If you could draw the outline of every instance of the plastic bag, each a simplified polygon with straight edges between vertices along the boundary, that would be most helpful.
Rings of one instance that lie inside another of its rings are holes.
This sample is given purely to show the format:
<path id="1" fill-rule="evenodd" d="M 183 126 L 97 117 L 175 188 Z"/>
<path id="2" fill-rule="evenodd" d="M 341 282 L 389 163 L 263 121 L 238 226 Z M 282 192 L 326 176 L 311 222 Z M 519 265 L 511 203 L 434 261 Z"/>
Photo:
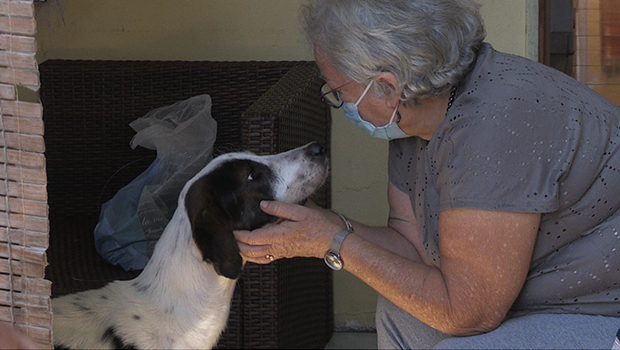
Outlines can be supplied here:
<path id="1" fill-rule="evenodd" d="M 140 146 L 157 151 L 157 157 L 148 169 L 121 190 L 109 201 L 103 204 L 99 221 L 95 229 L 95 246 L 100 255 L 112 264 L 121 266 L 126 270 L 140 270 L 146 265 L 156 243 L 176 208 L 179 194 L 185 183 L 190 179 L 212 159 L 213 145 L 215 141 L 217 123 L 211 116 L 211 98 L 207 95 L 201 95 L 171 105 L 153 110 L 146 115 L 131 122 L 130 126 L 137 132 L 130 144 L 133 149 Z"/>

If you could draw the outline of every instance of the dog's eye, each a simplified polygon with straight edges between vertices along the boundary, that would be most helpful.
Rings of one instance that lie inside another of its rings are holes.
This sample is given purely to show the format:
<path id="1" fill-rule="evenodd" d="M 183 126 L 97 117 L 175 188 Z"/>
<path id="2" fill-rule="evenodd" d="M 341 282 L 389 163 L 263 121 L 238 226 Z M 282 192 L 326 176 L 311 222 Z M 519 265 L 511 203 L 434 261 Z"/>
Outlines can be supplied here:
<path id="1" fill-rule="evenodd" d="M 249 173 L 247 179 L 248 182 L 255 181 L 260 181 L 260 178 L 261 180 L 263 173 L 259 170 L 254 169 L 250 172 Z"/>

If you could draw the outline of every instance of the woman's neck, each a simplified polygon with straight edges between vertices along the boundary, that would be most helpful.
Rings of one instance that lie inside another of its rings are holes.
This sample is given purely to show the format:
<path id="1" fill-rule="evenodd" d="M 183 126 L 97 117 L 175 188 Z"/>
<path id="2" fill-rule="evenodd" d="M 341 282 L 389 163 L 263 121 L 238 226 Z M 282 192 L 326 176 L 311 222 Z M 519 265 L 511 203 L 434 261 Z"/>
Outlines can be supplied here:
<path id="1" fill-rule="evenodd" d="M 409 135 L 419 137 L 426 140 L 430 140 L 446 117 L 449 102 L 454 93 L 450 91 L 440 96 L 422 100 L 417 105 L 411 104 L 401 104 L 399 110 L 402 116 L 401 122 L 399 124 L 402 130 Z"/>

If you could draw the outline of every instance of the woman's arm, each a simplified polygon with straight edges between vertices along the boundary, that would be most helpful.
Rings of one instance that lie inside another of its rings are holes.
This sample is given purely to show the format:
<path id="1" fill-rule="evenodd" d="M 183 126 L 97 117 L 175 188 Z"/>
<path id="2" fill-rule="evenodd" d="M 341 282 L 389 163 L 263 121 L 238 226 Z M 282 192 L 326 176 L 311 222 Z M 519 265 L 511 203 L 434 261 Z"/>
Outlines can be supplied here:
<path id="1" fill-rule="evenodd" d="M 441 267 L 418 263 L 378 249 L 375 245 L 356 236 L 342 245 L 341 254 L 346 269 L 362 280 L 388 299 L 423 322 L 445 333 L 457 336 L 471 335 L 487 332 L 497 327 L 503 320 L 520 292 L 528 272 L 539 222 L 539 214 L 524 214 L 465 209 L 443 211 L 439 216 Z"/>
<path id="2" fill-rule="evenodd" d="M 376 245 L 408 259 L 418 261 L 422 261 L 428 263 L 422 244 L 418 223 L 411 206 L 411 202 L 409 197 L 398 189 L 390 182 L 388 185 L 388 191 L 389 215 L 387 227 L 371 227 L 351 220 L 355 234 Z"/>
<path id="3" fill-rule="evenodd" d="M 353 223 L 355 233 L 348 236 L 341 247 L 341 255 L 345 268 L 395 304 L 430 326 L 450 335 L 469 335 L 490 331 L 501 323 L 520 291 L 527 275 L 541 215 L 466 209 L 447 210 L 440 213 L 439 224 L 441 267 L 429 264 L 422 249 L 418 229 L 408 196 L 390 185 L 389 195 L 390 217 L 388 228 L 375 228 Z M 267 213 L 283 218 L 287 221 L 251 232 L 243 231 L 236 232 L 242 254 L 246 260 L 268 264 L 267 253 L 278 258 L 300 256 L 322 258 L 329 248 L 336 233 L 344 225 L 335 214 L 280 202 L 270 202 L 264 209 Z"/>

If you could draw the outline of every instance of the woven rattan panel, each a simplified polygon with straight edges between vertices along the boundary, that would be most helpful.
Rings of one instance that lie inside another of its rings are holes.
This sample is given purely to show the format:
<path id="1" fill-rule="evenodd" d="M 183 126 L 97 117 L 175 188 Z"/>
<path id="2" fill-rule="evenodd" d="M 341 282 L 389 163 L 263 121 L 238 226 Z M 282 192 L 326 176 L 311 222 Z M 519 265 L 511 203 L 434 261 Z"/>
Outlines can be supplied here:
<path id="1" fill-rule="evenodd" d="M 154 152 L 140 148 L 136 151 L 129 150 L 129 142 L 135 133 L 128 125 L 131 121 L 144 115 L 150 110 L 201 94 L 207 93 L 213 98 L 212 114 L 218 123 L 216 152 L 238 150 L 242 147 L 240 128 L 241 114 L 288 71 L 294 63 L 240 63 L 233 65 L 223 62 L 65 61 L 52 60 L 41 64 L 41 98 L 45 109 L 46 137 L 48 164 L 48 175 L 56 181 L 50 184 L 50 212 L 90 213 L 98 212 L 101 202 L 107 201 L 123 186 L 146 168 L 154 156 Z M 146 157 L 148 161 L 131 164 Z M 63 176 L 67 171 L 74 176 Z"/>
<path id="2" fill-rule="evenodd" d="M 239 150 L 250 150 L 260 154 L 280 152 L 312 141 L 319 141 L 329 150 L 331 120 L 329 110 L 316 96 L 321 84 L 315 64 L 310 62 L 164 62 L 142 61 L 72 61 L 52 60 L 41 64 L 41 94 L 44 110 L 50 215 L 50 240 L 48 277 L 54 282 L 52 293 L 58 295 L 99 287 L 115 279 L 127 279 L 136 275 L 106 264 L 94 251 L 92 233 L 99 216 L 100 206 L 145 169 L 155 157 L 154 152 L 142 149 L 131 150 L 128 143 L 134 134 L 128 123 L 153 109 L 201 94 L 209 94 L 213 100 L 212 114 L 218 123 L 215 153 Z M 247 264 L 236 290 L 227 329 L 219 344 L 219 348 L 322 348 L 332 335 L 333 324 L 331 272 L 318 259 L 289 259 L 266 265 Z M 329 182 L 315 198 L 316 202 L 326 207 L 331 204 Z"/>
<path id="3" fill-rule="evenodd" d="M 51 347 L 50 282 L 44 279 L 48 241 L 47 199 L 43 133 L 42 110 L 34 91 L 39 87 L 39 75 L 35 57 L 36 45 L 34 38 L 36 27 L 33 2 L 4 0 L 0 2 L 0 198 L 0 322 L 7 322 L 45 347 Z"/>

